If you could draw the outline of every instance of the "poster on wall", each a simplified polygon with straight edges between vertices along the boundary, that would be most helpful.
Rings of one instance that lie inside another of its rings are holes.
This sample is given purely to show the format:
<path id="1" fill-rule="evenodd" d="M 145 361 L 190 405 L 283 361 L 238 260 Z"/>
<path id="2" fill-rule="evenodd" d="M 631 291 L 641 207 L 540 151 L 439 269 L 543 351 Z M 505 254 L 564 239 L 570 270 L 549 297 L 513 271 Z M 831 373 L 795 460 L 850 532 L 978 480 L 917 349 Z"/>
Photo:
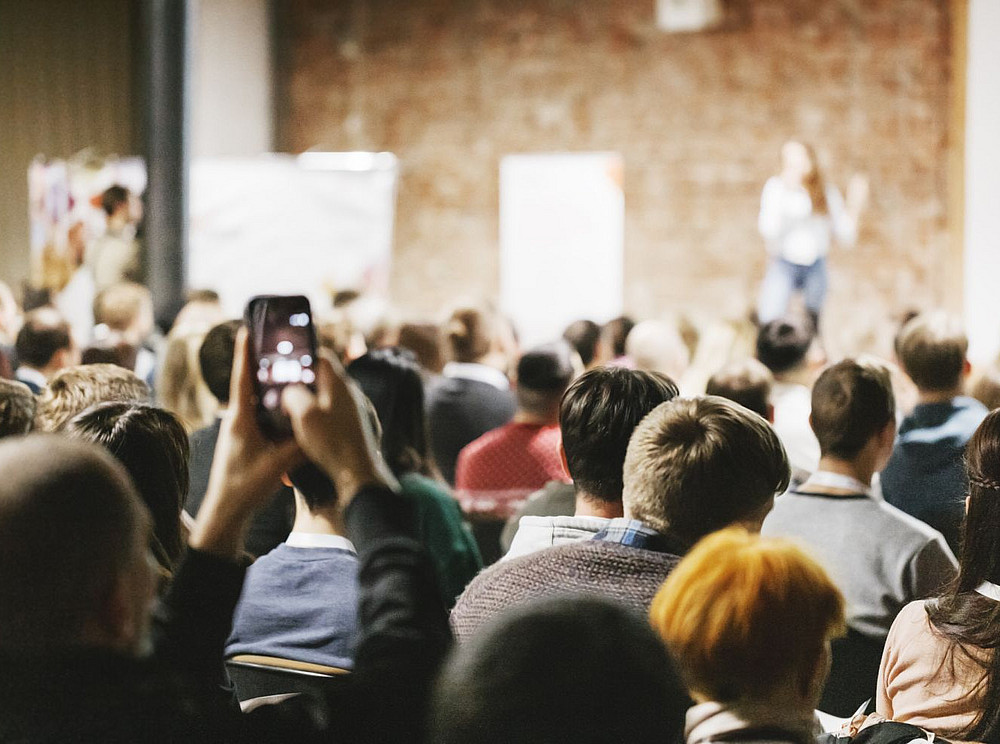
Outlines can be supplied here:
<path id="1" fill-rule="evenodd" d="M 188 264 L 188 286 L 217 290 L 227 312 L 234 316 L 241 314 L 247 299 L 255 294 L 306 294 L 318 310 L 329 306 L 331 292 L 348 289 L 384 296 L 388 288 L 396 198 L 398 161 L 392 153 L 330 153 L 310 152 L 297 156 L 274 154 L 243 158 L 200 158 L 191 163 L 190 232 Z"/>
<path id="2" fill-rule="evenodd" d="M 513 320 L 526 347 L 558 338 L 569 323 L 584 318 L 601 323 L 621 314 L 623 302 L 624 217 L 623 162 L 619 153 L 589 153 L 521 154 L 504 157 L 500 166 L 500 285 L 501 307 Z"/>

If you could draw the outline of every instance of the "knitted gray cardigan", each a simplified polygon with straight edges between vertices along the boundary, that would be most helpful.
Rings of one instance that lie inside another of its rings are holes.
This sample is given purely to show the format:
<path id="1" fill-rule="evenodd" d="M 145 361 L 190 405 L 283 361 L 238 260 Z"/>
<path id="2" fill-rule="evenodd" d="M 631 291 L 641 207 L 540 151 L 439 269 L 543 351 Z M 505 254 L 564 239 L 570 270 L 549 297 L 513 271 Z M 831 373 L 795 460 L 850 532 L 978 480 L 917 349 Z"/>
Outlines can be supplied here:
<path id="1" fill-rule="evenodd" d="M 654 595 L 680 559 L 678 555 L 597 540 L 585 541 L 549 548 L 515 559 L 496 564 L 483 571 L 467 587 L 451 612 L 451 625 L 459 641 L 468 637 L 493 616 L 507 608 L 538 597 L 566 594 L 587 594 L 598 595 L 618 601 L 643 613 L 647 612 Z"/>

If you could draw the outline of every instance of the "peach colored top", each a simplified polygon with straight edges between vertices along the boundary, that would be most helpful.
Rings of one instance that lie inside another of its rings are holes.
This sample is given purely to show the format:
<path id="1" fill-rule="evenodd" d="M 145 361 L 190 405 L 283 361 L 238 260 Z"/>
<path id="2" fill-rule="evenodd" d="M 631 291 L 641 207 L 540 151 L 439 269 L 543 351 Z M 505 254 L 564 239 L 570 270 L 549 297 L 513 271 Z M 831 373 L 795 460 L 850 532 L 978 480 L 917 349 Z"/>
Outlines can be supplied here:
<path id="1" fill-rule="evenodd" d="M 933 630 L 926 612 L 924 600 L 907 604 L 896 618 L 889 632 L 880 667 L 876 696 L 876 712 L 892 720 L 912 724 L 943 736 L 950 736 L 971 724 L 982 704 L 983 687 L 975 689 L 983 680 L 984 670 L 960 650 L 948 655 L 949 642 Z"/>

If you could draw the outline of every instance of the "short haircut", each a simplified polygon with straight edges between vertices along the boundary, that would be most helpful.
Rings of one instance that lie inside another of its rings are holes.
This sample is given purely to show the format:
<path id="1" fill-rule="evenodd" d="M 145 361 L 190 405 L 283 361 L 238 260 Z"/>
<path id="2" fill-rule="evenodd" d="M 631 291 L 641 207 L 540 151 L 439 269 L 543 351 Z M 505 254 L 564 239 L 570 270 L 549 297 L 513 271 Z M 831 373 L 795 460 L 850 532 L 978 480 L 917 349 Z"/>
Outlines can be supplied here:
<path id="1" fill-rule="evenodd" d="M 619 316 L 609 321 L 602 327 L 601 334 L 602 339 L 605 344 L 611 351 L 613 357 L 620 357 L 625 355 L 627 338 L 632 329 L 635 325 L 635 321 L 631 318 L 627 316 Z"/>
<path id="2" fill-rule="evenodd" d="M 776 375 L 795 369 L 804 362 L 815 335 L 813 325 L 808 319 L 789 316 L 771 321 L 760 328 L 756 342 L 756 357 Z"/>
<path id="3" fill-rule="evenodd" d="M 77 415 L 67 423 L 64 429 L 68 436 L 105 447 L 125 468 L 153 519 L 153 552 L 162 567 L 169 571 L 176 567 L 183 549 L 180 513 L 184 506 L 189 486 L 189 444 L 187 435 L 179 419 L 168 411 L 150 405 L 124 402 L 110 402 L 94 406 Z"/>
<path id="4" fill-rule="evenodd" d="M 637 368 L 659 371 L 679 379 L 686 371 L 690 362 L 690 353 L 676 325 L 662 320 L 646 320 L 639 323 L 631 330 L 626 343 L 626 353 Z"/>
<path id="5" fill-rule="evenodd" d="M 593 362 L 601 334 L 601 327 L 591 320 L 582 319 L 572 323 L 564 330 L 562 338 L 573 346 L 579 355 L 586 368 Z"/>
<path id="6" fill-rule="evenodd" d="M 662 532 L 670 532 L 689 541 L 758 514 L 773 497 L 787 488 L 790 476 L 787 455 L 775 432 L 765 420 L 734 402 L 715 396 L 697 398 L 676 398 L 657 407 L 637 427 L 629 443 L 623 470 L 623 505 L 631 516 Z"/>
<path id="7" fill-rule="evenodd" d="M 1000 365 L 995 362 L 979 375 L 970 392 L 971 396 L 980 401 L 990 411 L 1000 408 Z"/>
<path id="8" fill-rule="evenodd" d="M 0 629 L 0 648 L 11 652 L 44 651 L 79 645 L 82 631 L 135 556 L 137 538 L 144 533 L 149 520 L 124 469 L 110 455 L 95 446 L 52 435 L 31 435 L 0 443 L 0 469 L 5 474 L 0 484 Z"/>
<path id="9" fill-rule="evenodd" d="M 603 501 L 620 503 L 623 489 L 622 474 L 628 443 L 636 426 L 654 408 L 678 395 L 678 389 L 674 382 L 660 373 L 605 366 L 584 373 L 568 388 L 562 399 L 560 410 L 560 427 L 569 473 L 578 490 Z"/>
<path id="10" fill-rule="evenodd" d="M 229 401 L 232 368 L 235 351 L 235 341 L 237 333 L 242 324 L 240 320 L 231 320 L 219 324 L 210 329 L 202 341 L 198 354 L 198 361 L 202 377 L 210 392 L 221 404 L 226 405 Z"/>
<path id="11" fill-rule="evenodd" d="M 596 744 L 610 740 L 609 721 L 619 722 L 628 729 L 627 741 L 644 744 L 682 741 L 684 715 L 691 702 L 666 651 L 643 618 L 615 603 L 596 597 L 552 597 L 514 607 L 491 620 L 465 644 L 454 648 L 437 683 L 432 707 L 430 739 L 441 744 L 472 744 L 483 742 Z"/>
<path id="12" fill-rule="evenodd" d="M 440 328 L 436 324 L 426 323 L 403 323 L 399 329 L 399 346 L 409 350 L 414 354 L 422 369 L 437 374 L 443 370 L 444 364 L 444 354 L 442 349 Z"/>
<path id="13" fill-rule="evenodd" d="M 678 565 L 655 596 L 650 609 L 650 621 L 667 645 L 692 692 L 722 703 L 759 699 L 791 680 L 798 686 L 814 677 L 827 642 L 845 631 L 845 605 L 843 596 L 821 566 L 791 542 L 754 535 L 734 527 L 706 537 Z"/>
<path id="14" fill-rule="evenodd" d="M 59 431 L 73 417 L 96 403 L 115 401 L 124 402 L 149 402 L 150 393 L 148 385 L 131 371 L 112 364 L 94 364 L 69 367 L 56 373 L 38 398 L 34 428 L 43 432 Z"/>
<path id="15" fill-rule="evenodd" d="M 897 351 L 901 365 L 918 389 L 930 391 L 942 391 L 954 389 L 960 385 L 968 348 L 968 339 L 958 318 L 948 313 L 937 311 L 922 314 L 909 321 L 903 328 L 898 338 Z"/>
<path id="16" fill-rule="evenodd" d="M 820 446 L 821 454 L 849 460 L 857 456 L 871 438 L 880 432 L 895 419 L 895 403 L 889 370 L 874 361 L 856 361 L 848 358 L 827 368 L 815 382 L 812 391 L 811 424 Z"/>
<path id="17" fill-rule="evenodd" d="M 135 322 L 144 308 L 150 305 L 152 301 L 149 289 L 142 285 L 134 282 L 123 281 L 109 286 L 98 294 L 94 301 L 94 315 L 95 323 L 107 325 L 110 329 L 118 331 L 125 331 Z"/>
<path id="18" fill-rule="evenodd" d="M 564 340 L 534 348 L 521 356 L 517 366 L 517 377 L 516 394 L 518 406 L 521 410 L 540 415 L 549 415 L 557 409 L 562 396 L 572 380 L 576 371 L 574 367 L 571 348 Z"/>
<path id="19" fill-rule="evenodd" d="M 71 327 L 54 308 L 42 307 L 28 313 L 16 338 L 15 347 L 18 362 L 37 369 L 45 368 L 59 350 L 72 348 Z"/>
<path id="20" fill-rule="evenodd" d="M 22 383 L 10 380 L 0 379 L 0 438 L 27 434 L 33 427 L 36 405 L 36 398 L 29 388 Z"/>
<path id="21" fill-rule="evenodd" d="M 462 307 L 453 311 L 442 328 L 442 335 L 447 343 L 450 359 L 462 363 L 474 363 L 489 353 L 498 331 L 498 321 L 494 313 L 485 308 L 475 307 Z"/>
<path id="22" fill-rule="evenodd" d="M 101 207 L 109 217 L 121 206 L 128 203 L 129 193 L 125 187 L 116 184 L 106 189 L 101 195 Z"/>
<path id="23" fill-rule="evenodd" d="M 737 403 L 765 418 L 769 417 L 771 392 L 774 380 L 771 371 L 758 360 L 748 358 L 728 365 L 714 374 L 708 381 L 705 394 L 724 397 Z"/>
<path id="24" fill-rule="evenodd" d="M 185 303 L 194 303 L 219 304 L 221 300 L 220 296 L 217 291 L 205 288 L 199 289 L 192 289 L 187 292 L 185 296 Z"/>

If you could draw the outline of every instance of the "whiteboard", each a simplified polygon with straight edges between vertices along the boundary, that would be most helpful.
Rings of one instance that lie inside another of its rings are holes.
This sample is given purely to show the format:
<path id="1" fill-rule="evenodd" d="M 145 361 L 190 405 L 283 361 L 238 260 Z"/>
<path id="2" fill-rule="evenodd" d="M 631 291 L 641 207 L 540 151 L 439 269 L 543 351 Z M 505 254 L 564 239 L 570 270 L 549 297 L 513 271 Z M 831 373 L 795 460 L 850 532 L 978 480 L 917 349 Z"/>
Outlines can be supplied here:
<path id="1" fill-rule="evenodd" d="M 572 321 L 584 318 L 601 323 L 621 314 L 623 303 L 624 197 L 622 188 L 623 162 L 619 153 L 520 154 L 503 157 L 500 170 L 500 302 L 502 310 L 512 318 L 526 347 L 556 339 Z"/>
<path id="2" fill-rule="evenodd" d="M 329 307 L 331 289 L 358 289 L 384 294 L 388 287 L 399 163 L 392 153 L 306 153 L 299 156 L 272 154 L 249 158 L 198 158 L 191 164 L 188 287 L 216 289 L 228 314 L 239 317 L 248 298 L 257 294 L 306 294 L 317 308 Z"/>

